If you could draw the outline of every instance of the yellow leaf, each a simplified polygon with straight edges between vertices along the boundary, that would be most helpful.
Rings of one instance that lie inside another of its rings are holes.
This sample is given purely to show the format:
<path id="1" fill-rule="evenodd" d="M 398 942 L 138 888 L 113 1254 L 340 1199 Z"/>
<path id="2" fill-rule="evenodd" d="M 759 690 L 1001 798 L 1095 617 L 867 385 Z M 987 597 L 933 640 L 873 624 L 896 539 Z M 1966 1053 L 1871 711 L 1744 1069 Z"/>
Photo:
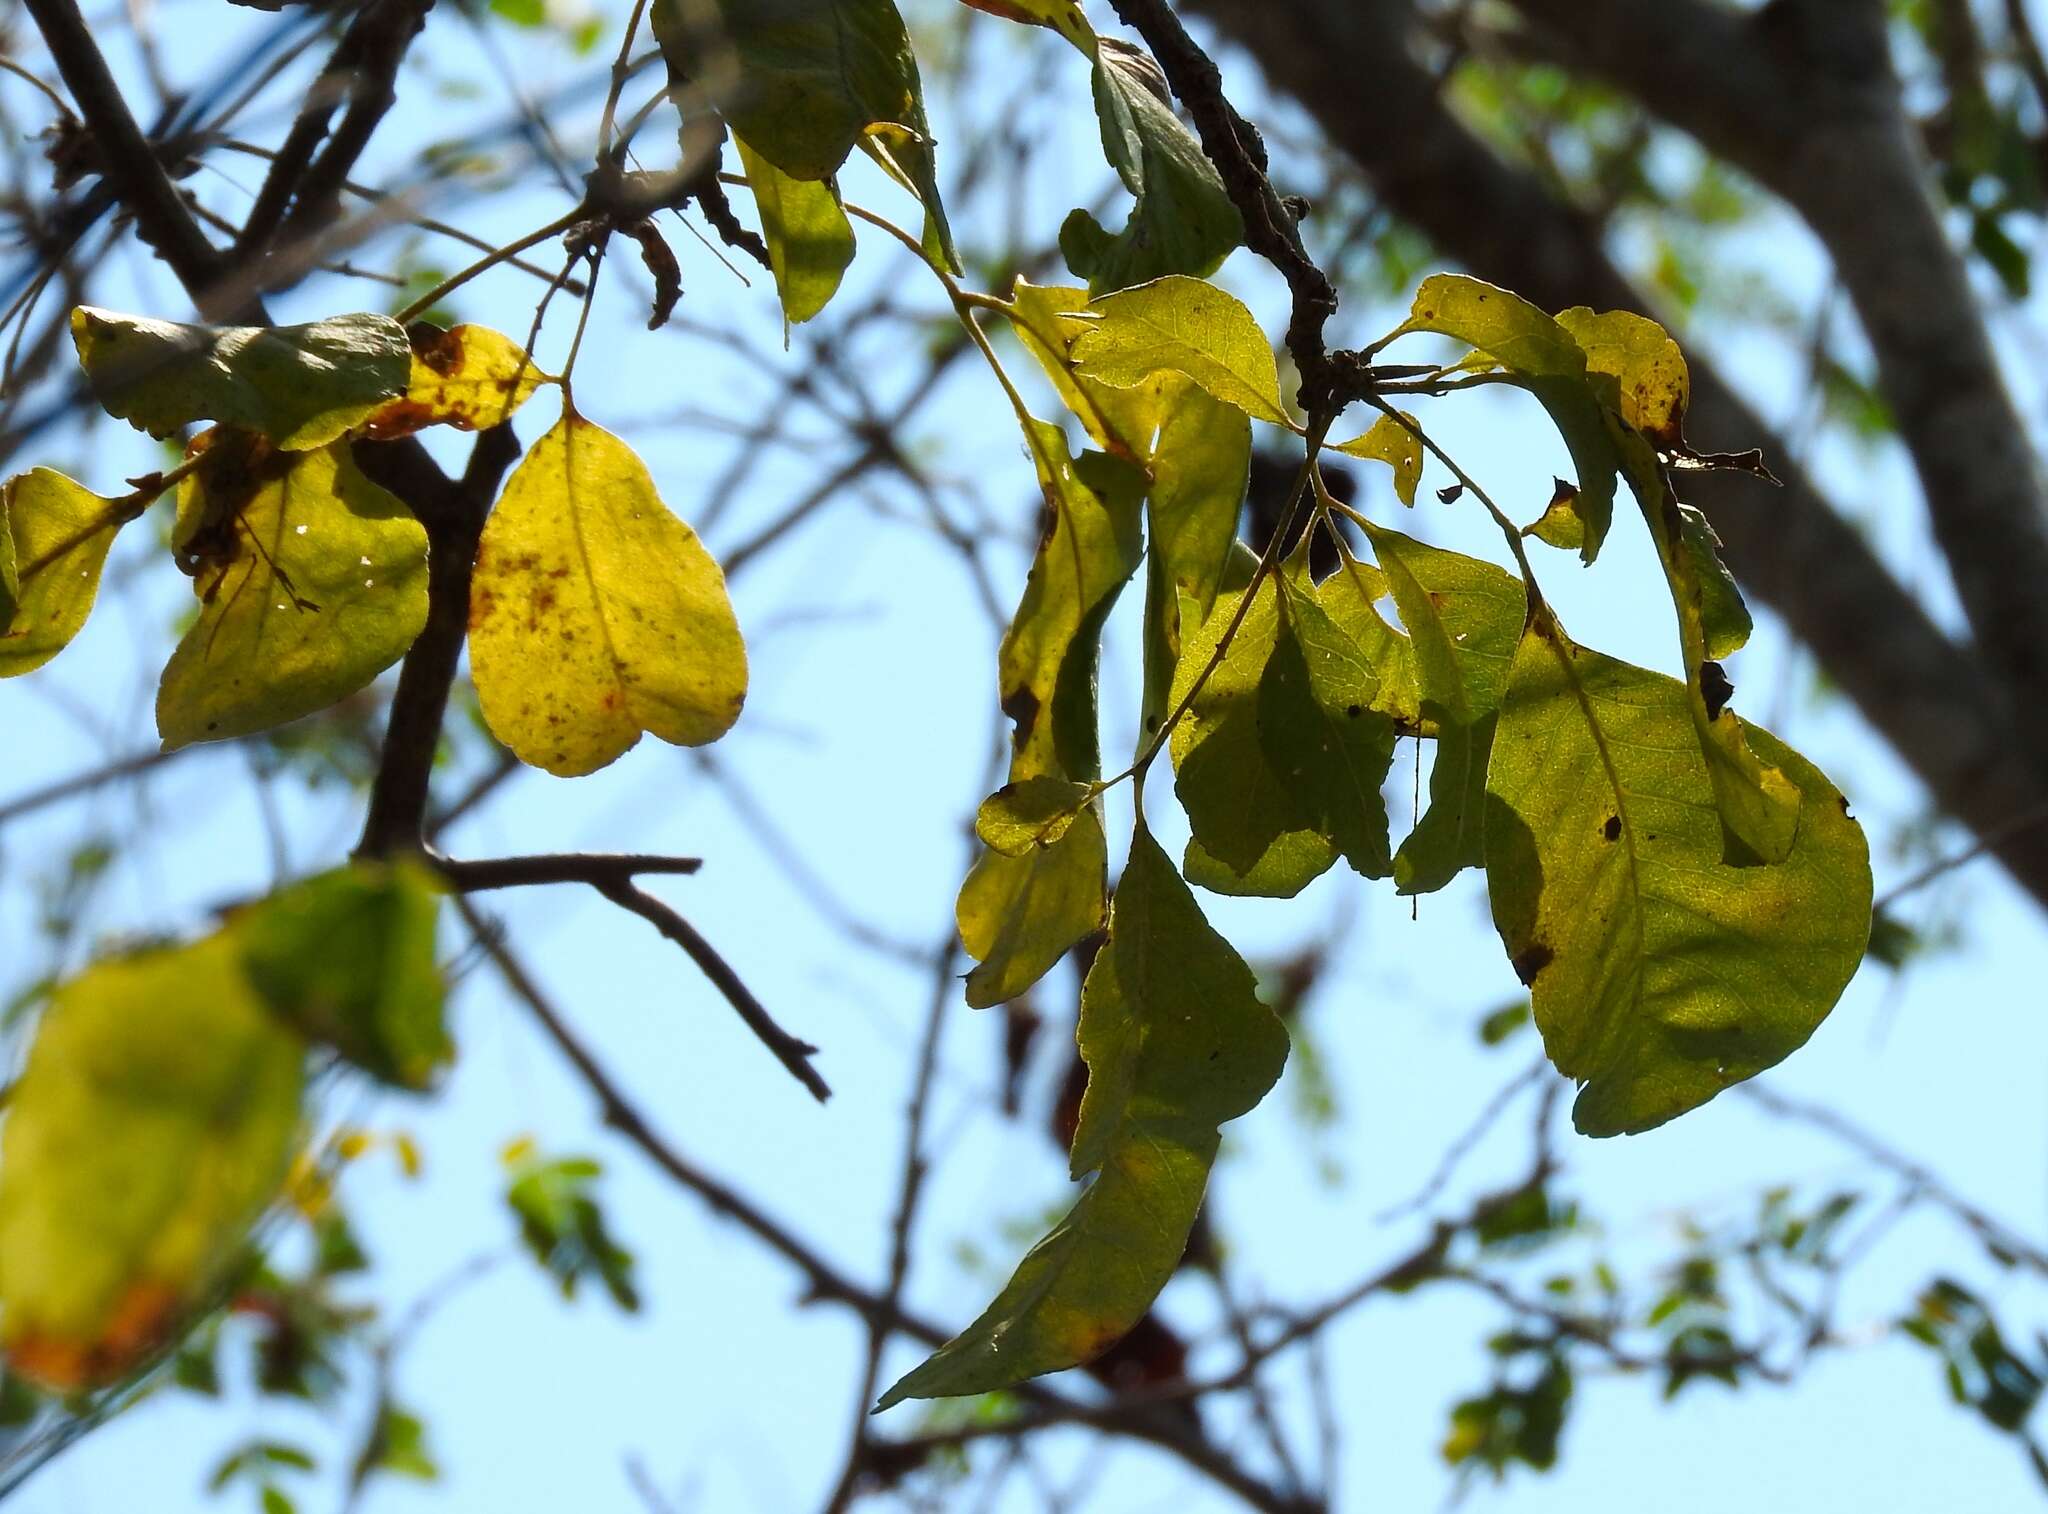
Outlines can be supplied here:
<path id="1" fill-rule="evenodd" d="M 160 682 L 155 713 L 166 749 L 267 729 L 327 707 L 366 685 L 405 652 L 426 622 L 426 533 L 395 497 L 369 481 L 357 468 L 345 442 L 304 453 L 277 452 L 256 436 L 221 428 L 200 438 L 210 460 L 182 484 L 174 545 L 202 603 L 200 614 L 172 655 Z"/>
<path id="2" fill-rule="evenodd" d="M 0 501 L 17 573 L 17 601 L 0 637 L 0 678 L 27 673 L 49 661 L 78 633 L 92 608 L 101 574 L 115 532 L 136 513 L 130 504 L 97 496 L 63 475 L 43 467 L 7 481 Z"/>
<path id="3" fill-rule="evenodd" d="M 484 326 L 461 324 L 445 330 L 426 322 L 415 322 L 405 331 L 412 351 L 407 391 L 375 412 L 362 427 L 361 435 L 370 440 L 388 440 L 406 436 L 431 425 L 444 424 L 463 431 L 487 430 L 508 420 L 543 382 L 553 382 L 522 347 L 501 333 Z"/>
<path id="4" fill-rule="evenodd" d="M 13 1369 L 65 1392 L 118 1380 L 170 1339 L 236 1255 L 251 1225 L 284 1183 L 296 1137 L 305 1060 L 303 1042 L 271 1018 L 241 975 L 233 943 L 220 934 L 192 945 L 103 962 L 57 991 L 41 1021 L 0 1133 L 0 1337 Z"/>
<path id="5" fill-rule="evenodd" d="M 664 506 L 642 461 L 621 440 L 570 411 L 529 450 L 483 532 L 472 590 L 470 632 L 472 669 L 486 723 L 522 761 L 566 777 L 595 771 L 630 749 L 644 730 L 677 745 L 704 745 L 723 736 L 740 714 L 748 678 L 744 646 L 719 568 L 691 529 Z"/>

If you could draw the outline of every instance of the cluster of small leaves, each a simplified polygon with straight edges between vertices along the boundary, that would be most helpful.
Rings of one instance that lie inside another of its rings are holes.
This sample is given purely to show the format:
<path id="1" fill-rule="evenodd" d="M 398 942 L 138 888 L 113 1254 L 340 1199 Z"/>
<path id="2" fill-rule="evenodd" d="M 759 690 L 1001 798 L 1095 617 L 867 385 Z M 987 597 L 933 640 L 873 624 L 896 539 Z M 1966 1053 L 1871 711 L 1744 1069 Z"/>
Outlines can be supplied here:
<path id="1" fill-rule="evenodd" d="M 603 1168 L 595 1159 L 584 1157 L 545 1158 L 528 1140 L 511 1143 L 504 1154 L 509 1179 L 504 1198 L 516 1218 L 522 1242 L 546 1271 L 558 1281 L 564 1297 L 573 1297 L 582 1282 L 595 1279 L 621 1310 L 637 1311 L 640 1298 L 633 1279 L 633 1256 L 613 1238 L 594 1190 Z"/>

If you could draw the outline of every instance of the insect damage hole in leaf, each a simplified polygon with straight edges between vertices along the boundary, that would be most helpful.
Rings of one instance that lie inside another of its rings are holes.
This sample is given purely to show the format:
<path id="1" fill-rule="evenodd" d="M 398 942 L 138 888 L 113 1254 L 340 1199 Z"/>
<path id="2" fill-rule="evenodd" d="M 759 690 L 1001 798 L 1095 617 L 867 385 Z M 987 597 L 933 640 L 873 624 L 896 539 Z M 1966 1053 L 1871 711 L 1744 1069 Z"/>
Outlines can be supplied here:
<path id="1" fill-rule="evenodd" d="M 472 586 L 469 627 L 472 671 L 486 724 L 522 761 L 563 777 L 592 772 L 618 758 L 646 732 L 678 745 L 707 745 L 728 731 L 740 713 L 747 689 L 747 656 L 721 571 L 692 530 L 664 505 L 642 460 L 623 441 L 566 407 L 562 419 L 528 450 L 484 528 Z"/>

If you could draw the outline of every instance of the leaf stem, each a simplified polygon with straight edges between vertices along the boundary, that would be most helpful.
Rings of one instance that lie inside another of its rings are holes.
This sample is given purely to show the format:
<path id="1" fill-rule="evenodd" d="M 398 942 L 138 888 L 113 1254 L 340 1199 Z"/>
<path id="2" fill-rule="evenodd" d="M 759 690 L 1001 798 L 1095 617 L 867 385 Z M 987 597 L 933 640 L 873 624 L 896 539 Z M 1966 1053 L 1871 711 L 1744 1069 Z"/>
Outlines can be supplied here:
<path id="1" fill-rule="evenodd" d="M 403 325 L 416 320 L 452 292 L 484 273 L 552 237 L 562 234 L 587 217 L 587 207 L 580 205 L 539 229 L 494 250 L 444 281 L 397 313 L 395 318 Z"/>

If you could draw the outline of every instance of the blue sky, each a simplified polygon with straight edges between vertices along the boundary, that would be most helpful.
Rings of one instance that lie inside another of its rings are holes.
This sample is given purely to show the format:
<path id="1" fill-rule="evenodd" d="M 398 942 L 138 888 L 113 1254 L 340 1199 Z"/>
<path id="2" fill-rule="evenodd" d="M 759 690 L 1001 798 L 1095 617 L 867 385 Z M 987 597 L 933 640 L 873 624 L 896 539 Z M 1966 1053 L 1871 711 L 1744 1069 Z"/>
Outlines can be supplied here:
<path id="1" fill-rule="evenodd" d="M 681 1511 L 814 1508 L 838 1471 L 863 1339 L 845 1310 L 796 1306 L 802 1278 L 598 1129 L 592 1101 L 484 973 L 457 997 L 461 1066 L 439 1098 L 352 1097 L 334 1115 L 418 1135 L 428 1171 L 412 1182 L 372 1155 L 345 1188 L 378 1266 L 369 1287 L 395 1310 L 512 1239 L 496 1152 L 513 1135 L 604 1157 L 606 1207 L 639 1261 L 646 1311 L 629 1319 L 595 1296 L 565 1306 L 530 1261 L 513 1255 L 438 1311 L 396 1370 L 401 1398 L 429 1413 L 441 1485 L 374 1484 L 363 1510 L 637 1508 L 633 1464 Z M 593 847 L 701 853 L 704 874 L 658 886 L 722 949 L 789 1028 L 819 1043 L 836 1098 L 820 1109 L 781 1073 L 673 949 L 599 900 L 566 890 L 492 900 L 543 983 L 665 1133 L 865 1279 L 880 1281 L 926 975 L 864 952 L 830 928 L 688 755 L 650 740 L 599 776 L 569 783 L 527 773 L 448 840 L 459 856 Z M 828 890 L 873 927 L 929 944 L 948 917 L 995 726 L 992 628 L 952 551 L 925 526 L 846 499 L 734 579 L 754 672 L 746 718 L 717 754 L 767 806 Z M 1292 902 L 1204 900 L 1217 926 L 1254 958 L 1341 929 L 1340 957 L 1306 1019 L 1341 1095 L 1336 1123 L 1311 1132 L 1290 1112 L 1297 1073 L 1232 1131 L 1213 1206 L 1262 1301 L 1315 1302 L 1413 1244 L 1418 1223 L 1372 1220 L 1423 1184 L 1447 1144 L 1535 1049 L 1479 1050 L 1473 1022 L 1517 991 L 1472 876 L 1410 913 L 1387 889 L 1333 873 Z M 1695 1389 L 1667 1409 L 1644 1381 L 1585 1381 L 1557 1473 L 1472 1492 L 1473 1510 L 2022 1508 L 2039 1495 L 2016 1452 L 1949 1405 L 1936 1368 L 1915 1346 L 1874 1336 L 1932 1269 L 1951 1269 L 2034 1321 L 2042 1310 L 1949 1228 L 1916 1221 L 1858 1272 L 1842 1314 L 1874 1343 L 1824 1360 L 1791 1391 Z M 2041 1230 L 2048 1161 L 2040 1123 L 2048 937 L 2036 912 L 1984 864 L 1915 899 L 1959 916 L 1967 944 L 1896 980 L 1871 967 L 1772 1087 L 1831 1102 L 2023 1229 Z M 97 930 L 191 928 L 211 903 L 270 885 L 276 863 L 243 757 L 229 751 L 181 760 L 133 795 L 113 792 L 9 826 L 0 837 L 0 944 L 27 940 L 30 876 L 89 825 L 132 840 L 132 856 L 92 923 Z M 954 1000 L 945 1014 L 930 1184 L 910 1292 L 924 1313 L 962 1323 L 981 1307 L 1039 1221 L 1072 1198 L 1058 1152 L 995 1110 L 1000 1024 Z M 1450 1402 L 1485 1385 L 1484 1337 L 1503 1317 L 1469 1297 L 1429 1293 L 1365 1305 L 1330 1334 L 1343 1509 L 1434 1507 L 1451 1486 L 1436 1453 Z M 1819 1196 L 1856 1169 L 1840 1148 L 1727 1098 L 1646 1137 L 1595 1143 L 1565 1135 L 1566 1186 L 1609 1222 L 1599 1246 L 1624 1263 L 1670 1256 L 1681 1211 L 1741 1214 L 1767 1182 Z M 14 733 L 1 798 L 153 741 L 149 697 L 185 587 L 141 525 L 116 554 L 126 570 L 77 644 L 40 676 L 0 687 L 0 729 Z M 693 404 L 749 422 L 775 385 L 705 341 L 644 332 L 637 285 L 608 275 L 576 382 L 581 409 L 639 445 L 671 505 L 693 518 L 736 443 L 662 420 Z M 248 1434 L 307 1440 L 336 1460 L 360 1426 L 324 1424 L 234 1391 L 224 1406 L 164 1393 L 60 1458 L 18 1497 L 31 1514 L 244 1506 L 203 1493 L 205 1469 Z M 1812 674 L 1769 618 L 1732 669 L 1748 713 L 1771 721 L 1848 791 L 1880 842 L 1919 807 L 1911 782 L 1845 707 L 1808 698 Z M 1006 605 L 1021 587 L 1033 485 L 1012 422 L 989 375 L 963 367 L 912 428 L 935 470 L 968 481 L 1001 531 L 987 558 Z M 1543 584 L 1579 640 L 1650 666 L 1676 668 L 1668 608 L 1640 528 L 1622 528 L 1594 571 L 1549 553 Z M 1520 515 L 1540 509 L 1564 453 L 1528 407 L 1474 396 L 1428 418 L 1443 442 Z M 1233 1503 L 1157 1455 L 1050 1439 L 1040 1460 L 1056 1485 L 1087 1475 L 1101 1508 L 1205 1510 Z M 1841 450 L 1813 459 L 1824 480 L 1868 509 L 1888 547 L 1914 550 L 1918 500 L 1898 461 Z M 746 289 L 684 235 L 685 314 L 773 338 L 777 317 L 763 280 Z M 278 798 L 290 871 L 330 866 L 353 840 L 356 801 L 334 790 Z M 1021 198 L 1034 225 L 1047 226 L 1103 178 L 1088 125 L 1071 119 Z M 809 464 L 776 453 L 706 535 L 715 553 L 744 540 L 803 489 Z M 153 462 L 146 441 L 112 425 L 39 456 L 100 487 Z M 1107 752 L 1127 750 L 1138 685 L 1130 604 L 1113 627 L 1103 673 Z M 1373 477 L 1368 508 L 1419 536 L 1492 554 L 1476 510 L 1423 503 L 1407 516 Z M 1715 348 L 1783 418 L 1796 410 L 1798 376 L 1775 344 L 1751 337 Z M 493 116 L 504 102 L 410 99 L 393 120 L 377 162 L 398 165 L 457 111 Z M 1770 226 L 1729 248 L 1811 294 L 1813 259 L 1794 231 Z M 533 286 L 499 274 L 462 297 L 460 312 L 523 332 Z M 1518 1119 L 1478 1150 L 1444 1205 L 1516 1170 L 1527 1139 Z M 849 292 L 888 285 L 924 300 L 905 254 L 867 235 Z M 512 235 L 558 213 L 560 200 L 531 193 L 465 219 L 481 235 Z M 1240 253 L 1224 276 L 1277 332 L 1283 294 Z M 128 269 L 134 309 L 184 314 L 169 279 L 137 260 Z M 280 304 L 291 319 L 381 299 L 329 281 Z M 213 45 L 180 23 L 224 8 L 180 0 L 162 9 L 175 61 Z M 1217 1318 L 1200 1282 L 1177 1281 L 1164 1308 L 1197 1331 Z M 1065 68 L 1029 127 L 1084 108 L 1080 70 Z M 515 38 L 505 44 L 536 94 L 567 67 Z M 1172 850 L 1185 829 L 1158 783 L 1151 819 Z M 1058 1049 L 1041 1045 L 1027 1108 L 1043 1108 Z M 1376 335 L 1399 315 L 1357 306 L 1347 337 Z M 474 68 L 451 16 L 443 72 Z M 570 325 L 558 311 L 540 351 L 558 362 Z M 518 423 L 530 441 L 553 416 L 544 397 Z M 883 205 L 889 189 L 856 175 L 850 196 Z M 1878 850 L 1879 888 L 1913 870 Z M 999 1507 L 1040 1506 L 1025 1478 Z M 1280 1375 L 1300 1416 L 1298 1361 Z M 917 1359 L 895 1347 L 884 1379 Z M 302 1506 L 333 1502 L 330 1478 Z"/>

